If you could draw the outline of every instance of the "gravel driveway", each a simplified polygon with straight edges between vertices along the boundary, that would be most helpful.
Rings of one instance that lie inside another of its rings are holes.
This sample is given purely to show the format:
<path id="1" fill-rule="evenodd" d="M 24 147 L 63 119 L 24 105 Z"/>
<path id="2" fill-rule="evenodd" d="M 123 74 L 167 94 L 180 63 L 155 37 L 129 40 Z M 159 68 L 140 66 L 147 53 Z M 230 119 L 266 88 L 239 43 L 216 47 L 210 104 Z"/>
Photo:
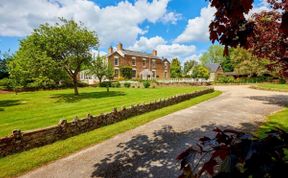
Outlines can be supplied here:
<path id="1" fill-rule="evenodd" d="M 28 173 L 21 177 L 38 178 L 53 178 L 75 178 L 98 177 L 117 178 L 115 177 L 128 178 L 142 178 L 151 177 L 162 178 L 177 177 L 179 173 L 179 165 L 175 159 L 177 155 L 200 137 L 204 135 L 208 135 L 212 134 L 211 130 L 216 127 L 225 128 L 223 127 L 236 128 L 251 131 L 258 125 L 265 120 L 265 116 L 273 112 L 278 111 L 285 105 L 288 105 L 288 93 L 283 93 L 251 89 L 246 86 L 216 86 L 215 89 L 223 91 L 223 94 L 218 97 L 189 108 L 176 112 L 148 123 L 135 129 L 128 131 L 108 140 L 67 157 L 54 162 Z"/>

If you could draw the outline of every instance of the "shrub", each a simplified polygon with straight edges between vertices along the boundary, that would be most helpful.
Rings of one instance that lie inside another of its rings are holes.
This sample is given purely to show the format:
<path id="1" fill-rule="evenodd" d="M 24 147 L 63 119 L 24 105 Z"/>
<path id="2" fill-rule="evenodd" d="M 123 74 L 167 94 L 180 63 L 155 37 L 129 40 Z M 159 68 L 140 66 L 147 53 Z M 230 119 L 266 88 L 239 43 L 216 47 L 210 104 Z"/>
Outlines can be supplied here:
<path id="1" fill-rule="evenodd" d="M 179 155 L 176 159 L 181 160 L 181 169 L 183 173 L 180 177 L 187 178 L 201 177 L 205 171 L 210 177 L 219 178 L 252 178 L 269 177 L 273 178 L 282 177 L 287 173 L 288 167 L 287 151 L 288 147 L 288 133 L 280 129 L 275 129 L 266 133 L 265 138 L 259 138 L 253 135 L 233 130 L 221 130 L 217 128 L 213 130 L 216 132 L 216 136 L 212 138 L 206 137 L 199 139 L 199 144 L 190 147 Z"/>
<path id="2" fill-rule="evenodd" d="M 129 88 L 130 88 L 131 84 L 132 83 L 126 82 L 124 83 L 124 87 Z"/>
<path id="3" fill-rule="evenodd" d="M 282 78 L 279 79 L 279 84 L 286 84 L 286 80 Z"/>
<path id="4" fill-rule="evenodd" d="M 216 81 L 218 83 L 234 83 L 235 81 L 234 82 L 234 77 L 232 76 L 219 76 Z"/>
<path id="5" fill-rule="evenodd" d="M 119 88 L 121 87 L 121 85 L 119 81 L 115 82 L 113 82 L 112 85 L 112 87 Z"/>
<path id="6" fill-rule="evenodd" d="M 99 87 L 106 87 L 104 88 L 108 87 L 111 87 L 112 86 L 112 82 L 110 81 L 104 81 L 100 83 L 99 82 Z"/>
<path id="7" fill-rule="evenodd" d="M 132 79 L 132 75 L 133 75 L 132 71 L 132 67 L 128 66 L 124 66 L 126 67 L 122 67 L 120 68 L 121 76 L 125 78 L 126 79 Z"/>
<path id="8" fill-rule="evenodd" d="M 150 82 L 147 80 L 143 82 L 144 89 L 145 88 L 149 88 L 150 86 Z"/>
<path id="9" fill-rule="evenodd" d="M 11 89 L 12 88 L 12 84 L 10 79 L 8 78 L 4 78 L 0 80 L 0 86 L 2 86 L 6 89 Z"/>

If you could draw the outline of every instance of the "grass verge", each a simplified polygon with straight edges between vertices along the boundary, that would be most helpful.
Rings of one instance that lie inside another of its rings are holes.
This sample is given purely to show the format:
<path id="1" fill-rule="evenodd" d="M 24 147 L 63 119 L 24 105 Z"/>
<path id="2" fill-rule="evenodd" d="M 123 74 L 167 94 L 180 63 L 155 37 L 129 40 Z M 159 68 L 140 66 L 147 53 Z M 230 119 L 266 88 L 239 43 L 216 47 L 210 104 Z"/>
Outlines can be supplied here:
<path id="1" fill-rule="evenodd" d="M 263 90 L 273 91 L 288 92 L 288 84 L 280 84 L 266 83 L 262 83 L 260 84 L 256 84 L 258 85 L 251 86 L 251 88 Z"/>
<path id="2" fill-rule="evenodd" d="M 258 132 L 259 136 L 262 137 L 266 134 L 264 133 L 267 132 L 271 130 L 276 127 L 285 130 L 287 133 L 288 131 L 288 107 L 284 108 L 284 109 L 269 116 L 268 117 L 266 122 L 259 127 Z"/>
<path id="3" fill-rule="evenodd" d="M 114 136 L 118 134 L 137 127 L 155 119 L 197 104 L 212 98 L 219 96 L 222 93 L 219 91 L 215 91 L 215 92 L 194 98 L 180 103 L 157 110 L 122 121 L 114 124 L 97 129 L 93 131 L 89 132 L 61 141 L 45 146 L 20 153 L 8 156 L 0 159 L 0 177 L 13 177 L 24 173 L 35 168 L 52 161 L 66 156 L 87 147 L 101 142 Z"/>

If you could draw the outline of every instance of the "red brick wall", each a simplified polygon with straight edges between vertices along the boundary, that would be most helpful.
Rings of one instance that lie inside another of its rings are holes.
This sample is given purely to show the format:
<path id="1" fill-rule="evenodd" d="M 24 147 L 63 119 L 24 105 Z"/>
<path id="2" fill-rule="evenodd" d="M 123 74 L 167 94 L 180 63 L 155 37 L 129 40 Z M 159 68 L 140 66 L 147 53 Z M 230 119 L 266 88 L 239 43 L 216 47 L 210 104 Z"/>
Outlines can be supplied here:
<path id="1" fill-rule="evenodd" d="M 136 78 L 140 78 L 140 72 L 144 70 L 145 69 L 149 69 L 150 71 L 155 70 L 156 70 L 156 76 L 159 76 L 158 80 L 159 79 L 164 79 L 164 71 L 165 73 L 164 65 L 164 61 L 160 59 L 146 58 L 146 66 L 143 66 L 143 59 L 144 57 L 126 55 L 124 59 L 121 55 L 117 54 L 119 53 L 115 53 L 108 57 L 108 61 L 115 67 L 119 67 L 119 69 L 124 66 L 129 66 L 136 70 Z M 114 66 L 114 57 L 117 56 L 119 57 L 119 66 Z M 170 77 L 170 65 L 167 61 L 167 79 L 171 78 Z M 136 59 L 136 66 L 132 66 L 132 58 L 135 57 Z M 154 66 L 153 68 L 152 61 L 153 60 L 155 60 L 156 64 L 155 68 Z"/>

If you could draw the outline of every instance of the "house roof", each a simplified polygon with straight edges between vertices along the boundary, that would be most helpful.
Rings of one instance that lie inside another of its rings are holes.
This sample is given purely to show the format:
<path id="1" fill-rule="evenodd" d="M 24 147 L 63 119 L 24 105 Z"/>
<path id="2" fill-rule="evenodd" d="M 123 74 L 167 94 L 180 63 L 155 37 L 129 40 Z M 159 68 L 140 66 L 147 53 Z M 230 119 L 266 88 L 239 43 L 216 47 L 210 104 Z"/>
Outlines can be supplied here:
<path id="1" fill-rule="evenodd" d="M 220 64 L 214 63 L 209 63 L 211 64 L 207 64 L 206 66 L 209 70 L 211 73 L 215 73 L 218 69 L 220 66 L 221 68 Z"/>
<path id="2" fill-rule="evenodd" d="M 119 51 L 120 50 L 115 51 L 112 53 L 107 55 L 108 57 L 117 52 L 119 54 L 124 57 L 126 55 L 136 56 L 141 57 L 150 58 L 159 59 L 163 59 L 158 56 L 154 56 L 151 54 L 150 54 L 143 52 L 130 50 L 124 49 L 121 50 Z"/>

